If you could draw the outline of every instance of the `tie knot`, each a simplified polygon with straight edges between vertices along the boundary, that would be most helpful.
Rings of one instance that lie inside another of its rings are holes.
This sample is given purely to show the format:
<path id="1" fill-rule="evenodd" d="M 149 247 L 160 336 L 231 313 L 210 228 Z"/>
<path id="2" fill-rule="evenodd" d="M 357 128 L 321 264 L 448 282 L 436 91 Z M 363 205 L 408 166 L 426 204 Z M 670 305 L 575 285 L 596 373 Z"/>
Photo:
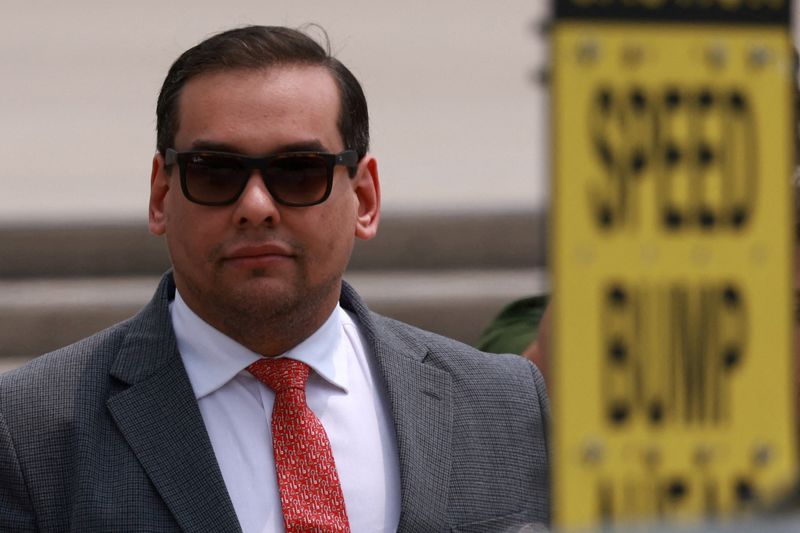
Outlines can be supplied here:
<path id="1" fill-rule="evenodd" d="M 270 387 L 276 394 L 292 388 L 304 390 L 310 371 L 309 367 L 304 363 L 293 359 L 285 358 L 263 358 L 248 366 L 247 370 L 260 381 Z"/>

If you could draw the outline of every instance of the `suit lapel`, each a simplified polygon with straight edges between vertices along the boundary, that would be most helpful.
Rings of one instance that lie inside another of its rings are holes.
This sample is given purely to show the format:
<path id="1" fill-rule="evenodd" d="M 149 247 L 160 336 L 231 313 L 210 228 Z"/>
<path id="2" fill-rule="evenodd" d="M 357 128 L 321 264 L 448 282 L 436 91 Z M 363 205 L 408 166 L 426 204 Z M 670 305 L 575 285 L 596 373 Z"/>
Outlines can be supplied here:
<path id="1" fill-rule="evenodd" d="M 111 370 L 113 376 L 130 386 L 108 399 L 107 406 L 117 425 L 158 492 L 184 531 L 241 531 L 205 428 L 195 397 L 178 352 L 167 305 L 174 290 L 170 276 L 165 276 L 152 301 L 142 312 L 131 320 L 129 334 Z"/>
<path id="2" fill-rule="evenodd" d="M 143 311 L 131 320 L 128 336 L 111 370 L 112 376 L 129 386 L 110 398 L 107 405 L 121 432 L 182 529 L 227 532 L 241 531 L 189 381 L 178 352 L 167 305 L 175 290 L 170 274 L 162 281 L 153 299 Z M 401 479 L 401 513 L 398 531 L 439 531 L 447 528 L 447 505 L 450 476 L 452 423 L 451 378 L 447 372 L 425 364 L 426 349 L 384 328 L 379 329 L 368 310 L 352 288 L 343 283 L 341 304 L 358 316 L 366 340 L 375 354 L 384 381 L 396 431 Z"/>
<path id="3" fill-rule="evenodd" d="M 451 399 L 451 376 L 446 372 L 423 363 L 427 350 L 422 346 L 407 342 L 392 332 L 378 329 L 369 311 L 352 288 L 343 283 L 341 304 L 358 315 L 362 330 L 376 357 L 385 382 L 397 438 L 401 481 L 401 513 L 398 531 L 437 531 L 447 529 L 447 508 L 451 461 L 452 410 Z"/>

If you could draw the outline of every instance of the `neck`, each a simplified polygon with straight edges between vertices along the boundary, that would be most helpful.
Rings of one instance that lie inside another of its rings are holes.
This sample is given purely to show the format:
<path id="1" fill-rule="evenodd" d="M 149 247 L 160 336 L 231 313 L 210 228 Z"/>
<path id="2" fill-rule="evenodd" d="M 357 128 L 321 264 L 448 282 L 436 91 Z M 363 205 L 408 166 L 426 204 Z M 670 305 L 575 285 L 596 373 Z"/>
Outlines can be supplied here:
<path id="1" fill-rule="evenodd" d="M 187 306 L 200 318 L 216 329 L 252 351 L 265 356 L 276 356 L 282 354 L 301 343 L 321 327 L 330 316 L 337 305 L 341 289 L 341 279 L 336 280 L 294 296 L 282 298 L 272 294 L 267 295 L 247 294 L 237 298 L 229 293 L 203 293 L 192 290 L 192 285 L 181 283 L 176 275 L 176 287 Z"/>
<path id="2" fill-rule="evenodd" d="M 218 325 L 212 323 L 211 325 L 247 348 L 264 356 L 271 357 L 281 355 L 304 341 L 320 328 L 330 316 L 336 305 L 335 300 L 333 305 L 325 307 L 326 311 L 322 313 L 318 312 L 313 314 L 307 313 L 284 314 L 280 316 L 265 317 L 249 316 L 245 319 L 232 317 L 232 319 Z"/>

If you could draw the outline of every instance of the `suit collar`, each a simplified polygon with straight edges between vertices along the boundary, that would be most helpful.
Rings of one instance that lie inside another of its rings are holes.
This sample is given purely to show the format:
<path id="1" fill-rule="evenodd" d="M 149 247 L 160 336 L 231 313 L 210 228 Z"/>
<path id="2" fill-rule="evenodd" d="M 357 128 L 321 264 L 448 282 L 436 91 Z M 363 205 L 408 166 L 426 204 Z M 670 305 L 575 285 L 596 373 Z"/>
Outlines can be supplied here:
<path id="1" fill-rule="evenodd" d="M 384 381 L 396 432 L 401 479 L 401 513 L 398 531 L 437 531 L 447 529 L 447 508 L 451 461 L 452 411 L 450 373 L 424 363 L 429 349 L 415 337 L 405 338 L 384 319 L 372 314 L 349 284 L 343 283 L 341 301 L 342 307 L 356 314 L 366 342 L 374 354 Z"/>
<path id="2" fill-rule="evenodd" d="M 241 531 L 229 497 L 189 381 L 177 350 L 168 309 L 169 302 L 175 290 L 171 274 L 166 274 L 162 280 L 151 302 L 137 315 L 128 322 L 129 332 L 111 368 L 111 376 L 130 386 L 108 399 L 107 406 L 120 431 L 147 473 L 156 489 L 173 514 L 183 530 Z"/>
<path id="3" fill-rule="evenodd" d="M 127 337 L 110 370 L 112 376 L 127 384 L 134 384 L 148 377 L 170 363 L 173 355 L 177 355 L 177 346 L 169 311 L 169 304 L 175 294 L 175 287 L 171 272 L 167 272 L 162 278 L 152 299 L 141 311 L 127 322 L 129 330 Z"/>
<path id="4" fill-rule="evenodd" d="M 111 376 L 130 386 L 108 400 L 107 405 L 119 428 L 183 530 L 241 531 L 190 384 L 178 352 L 168 307 L 176 289 L 170 272 L 163 278 L 151 302 L 128 322 L 129 333 L 112 366 Z M 450 475 L 452 422 L 451 379 L 449 373 L 426 364 L 427 348 L 412 337 L 404 337 L 383 319 L 373 315 L 350 286 L 343 282 L 341 306 L 357 316 L 367 344 L 375 355 L 385 385 L 396 432 L 401 476 L 401 513 L 398 531 L 443 530 L 447 528 L 447 506 Z"/>

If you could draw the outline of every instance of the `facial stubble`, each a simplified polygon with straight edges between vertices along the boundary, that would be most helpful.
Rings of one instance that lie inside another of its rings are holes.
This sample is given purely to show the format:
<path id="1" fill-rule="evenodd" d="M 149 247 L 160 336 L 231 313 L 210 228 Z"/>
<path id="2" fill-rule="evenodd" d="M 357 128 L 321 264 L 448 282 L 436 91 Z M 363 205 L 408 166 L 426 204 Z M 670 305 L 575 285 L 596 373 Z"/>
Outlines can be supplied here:
<path id="1" fill-rule="evenodd" d="M 227 282 L 225 269 L 229 267 L 212 250 L 209 259 L 213 264 L 214 281 L 204 290 L 190 279 L 186 279 L 187 288 L 198 302 L 202 302 L 208 316 L 200 316 L 223 333 L 250 349 L 262 355 L 273 356 L 283 353 L 303 341 L 324 323 L 338 300 L 343 272 L 333 272 L 326 278 L 312 285 L 309 275 L 311 269 L 301 247 L 295 247 L 297 254 L 290 259 L 295 262 L 292 277 L 280 278 L 268 268 L 250 268 L 245 282 L 235 283 Z"/>

